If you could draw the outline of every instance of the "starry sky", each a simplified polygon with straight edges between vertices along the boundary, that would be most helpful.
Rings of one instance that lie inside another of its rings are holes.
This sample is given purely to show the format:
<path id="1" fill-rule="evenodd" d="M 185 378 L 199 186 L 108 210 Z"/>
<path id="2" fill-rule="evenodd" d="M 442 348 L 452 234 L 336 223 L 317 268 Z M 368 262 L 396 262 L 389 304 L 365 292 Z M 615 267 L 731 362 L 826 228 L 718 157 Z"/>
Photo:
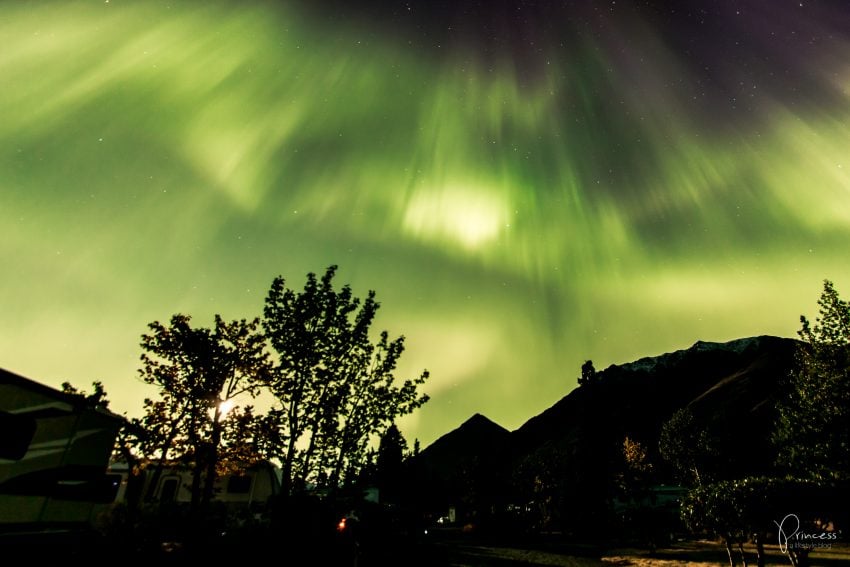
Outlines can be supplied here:
<path id="1" fill-rule="evenodd" d="M 400 377 L 429 369 L 431 402 L 401 424 L 407 436 L 429 442 L 478 411 L 512 429 L 572 390 L 584 359 L 599 368 L 686 347 L 698 340 L 719 341 L 760 334 L 794 336 L 800 314 L 813 315 L 824 277 L 850 295 L 850 10 L 844 2 L 764 0 L 718 1 L 308 1 L 182 2 L 109 0 L 86 2 L 11 2 L 0 4 L 0 266 L 0 366 L 54 386 L 104 381 L 116 411 L 137 415 L 143 398 L 154 393 L 137 378 L 140 337 L 149 322 L 188 312 L 197 324 L 210 325 L 216 312 L 228 319 L 259 316 L 269 284 L 279 273 L 298 288 L 308 272 L 339 264 L 338 280 L 362 296 L 374 288 L 382 305 L 376 328 L 407 336 Z"/>

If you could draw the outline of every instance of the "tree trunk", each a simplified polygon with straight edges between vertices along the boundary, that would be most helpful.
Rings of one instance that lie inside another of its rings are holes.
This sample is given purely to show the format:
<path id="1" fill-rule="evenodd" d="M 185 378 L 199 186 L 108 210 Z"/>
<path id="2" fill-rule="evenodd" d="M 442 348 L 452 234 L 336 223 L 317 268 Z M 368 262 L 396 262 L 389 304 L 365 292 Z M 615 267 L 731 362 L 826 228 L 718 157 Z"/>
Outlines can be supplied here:
<path id="1" fill-rule="evenodd" d="M 336 490 L 339 486 L 340 480 L 342 476 L 343 468 L 345 463 L 345 459 L 350 449 L 351 441 L 345 437 L 343 433 L 343 438 L 340 444 L 339 452 L 329 483 L 332 490 Z"/>
<path id="2" fill-rule="evenodd" d="M 809 558 L 809 549 L 805 549 L 791 550 L 789 548 L 788 553 L 792 559 L 792 563 L 797 567 L 809 567 L 810 563 Z"/>
<path id="3" fill-rule="evenodd" d="M 214 485 L 216 478 L 216 472 L 218 457 L 218 450 L 221 440 L 221 415 L 220 408 L 217 406 L 215 410 L 211 438 L 211 443 L 208 451 L 206 467 L 206 474 L 201 503 L 202 507 L 206 509 L 214 494 Z"/>
<path id="4" fill-rule="evenodd" d="M 156 464 L 152 478 L 145 493 L 144 498 L 144 502 L 150 502 L 153 500 L 158 483 L 162 475 L 164 468 L 164 462 L 167 455 L 167 452 L 173 442 L 177 432 L 177 427 L 173 427 L 166 441 L 163 445 L 160 452 L 160 457 Z"/>
<path id="5" fill-rule="evenodd" d="M 296 443 L 300 434 L 297 413 L 301 403 L 301 397 L 300 392 L 295 398 L 291 400 L 288 409 L 285 409 L 288 415 L 287 424 L 289 434 L 286 451 L 281 460 L 282 464 L 281 494 L 286 498 L 292 493 L 293 485 L 293 473 L 296 448 Z"/>
<path id="6" fill-rule="evenodd" d="M 764 539 L 764 535 L 760 533 L 754 535 L 754 542 L 756 547 L 757 555 L 757 567 L 765 567 L 765 562 Z"/>
<path id="7" fill-rule="evenodd" d="M 294 460 L 296 448 L 295 445 L 296 443 L 295 436 L 291 433 L 288 443 L 286 454 L 284 455 L 282 471 L 282 494 L 288 496 L 291 492 L 293 484 L 293 477 Z"/>
<path id="8" fill-rule="evenodd" d="M 125 493 L 124 501 L 127 508 L 128 519 L 128 523 L 132 524 L 137 510 L 141 501 L 143 487 L 139 485 L 143 480 L 139 466 L 139 461 L 129 449 L 125 442 L 122 441 L 119 447 L 120 454 L 127 465 L 127 486 Z M 119 442 L 122 437 L 119 436 Z"/>
<path id="9" fill-rule="evenodd" d="M 338 488 L 341 476 L 343 464 L 343 454 L 341 450 L 340 453 L 335 464 L 332 472 L 329 479 L 329 487 L 333 490 Z"/>
<path id="10" fill-rule="evenodd" d="M 730 567 L 736 567 L 737 563 L 734 554 L 731 542 L 729 537 L 724 537 L 724 541 L 726 549 L 728 556 Z"/>
<path id="11" fill-rule="evenodd" d="M 201 479 L 203 471 L 203 462 L 198 458 L 193 468 L 193 474 L 191 490 L 191 500 L 190 509 L 193 515 L 197 514 L 199 510 L 201 498 Z"/>
<path id="12" fill-rule="evenodd" d="M 315 426 L 310 438 L 310 442 L 308 447 L 304 454 L 301 465 L 298 472 L 298 486 L 306 486 L 306 482 L 310 471 L 309 469 L 313 454 L 315 450 L 318 427 Z"/>
<path id="13" fill-rule="evenodd" d="M 742 563 L 744 567 L 748 567 L 748 561 L 746 553 L 743 546 L 743 542 L 738 541 L 738 545 L 739 551 L 741 555 Z"/>

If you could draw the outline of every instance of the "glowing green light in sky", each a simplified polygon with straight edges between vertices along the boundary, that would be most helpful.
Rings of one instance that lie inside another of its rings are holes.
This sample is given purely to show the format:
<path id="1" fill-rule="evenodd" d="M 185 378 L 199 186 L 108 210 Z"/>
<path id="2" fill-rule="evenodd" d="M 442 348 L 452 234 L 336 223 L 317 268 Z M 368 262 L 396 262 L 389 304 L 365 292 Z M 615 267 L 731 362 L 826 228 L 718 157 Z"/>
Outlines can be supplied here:
<path id="1" fill-rule="evenodd" d="M 147 322 L 184 310 L 206 324 L 217 311 L 230 318 L 259 315 L 268 284 L 280 272 L 296 287 L 306 274 L 336 262 L 359 294 L 373 287 L 384 306 L 380 324 L 409 338 L 404 371 L 431 370 L 433 400 L 406 428 L 427 441 L 478 410 L 512 428 L 571 389 L 582 360 L 593 358 L 598 367 L 687 346 L 698 339 L 723 340 L 756 334 L 793 334 L 799 313 L 811 310 L 824 276 L 850 286 L 844 250 L 850 230 L 850 99 L 850 72 L 839 54 L 824 63 L 819 79 L 832 101 L 789 106 L 766 93 L 742 120 L 712 124 L 698 104 L 669 85 L 692 79 L 692 70 L 647 27 L 634 26 L 635 50 L 617 55 L 609 46 L 587 39 L 552 49 L 534 81 L 522 79 L 507 59 L 483 64 L 458 46 L 453 57 L 428 57 L 359 23 L 333 24 L 290 7 L 106 3 L 7 4 L 0 9 L 0 109 L 0 220 L 3 224 L 0 365 L 50 383 L 104 381 L 118 410 L 136 412 L 148 390 L 134 378 L 140 337 Z M 626 54 L 638 73 L 617 73 Z"/>

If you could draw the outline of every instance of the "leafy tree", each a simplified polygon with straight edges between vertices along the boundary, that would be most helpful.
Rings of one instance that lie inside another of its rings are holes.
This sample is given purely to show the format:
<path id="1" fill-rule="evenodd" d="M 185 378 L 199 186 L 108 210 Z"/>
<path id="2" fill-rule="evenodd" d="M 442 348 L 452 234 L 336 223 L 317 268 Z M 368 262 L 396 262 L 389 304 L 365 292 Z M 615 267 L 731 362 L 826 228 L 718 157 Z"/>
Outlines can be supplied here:
<path id="1" fill-rule="evenodd" d="M 673 467 L 681 481 L 691 485 L 700 485 L 708 481 L 707 471 L 718 452 L 716 439 L 709 433 L 707 429 L 699 425 L 690 409 L 682 408 L 674 413 L 671 417 L 662 427 L 659 439 L 659 450 L 663 459 Z"/>
<path id="2" fill-rule="evenodd" d="M 638 441 L 627 436 L 623 439 L 620 449 L 619 471 L 615 476 L 617 490 L 620 504 L 615 504 L 614 511 L 619 513 L 623 526 L 644 543 L 648 544 L 651 551 L 655 550 L 657 544 L 663 533 L 664 516 L 656 507 L 657 502 L 653 488 L 655 477 L 655 467 L 649 458 L 647 449 Z"/>
<path id="3" fill-rule="evenodd" d="M 527 528 L 535 530 L 553 527 L 559 523 L 564 505 L 565 479 L 568 475 L 569 454 L 565 449 L 546 444 L 524 457 L 513 471 L 513 483 L 516 488 L 519 501 L 531 512 L 527 519 Z"/>
<path id="4" fill-rule="evenodd" d="M 726 480 L 697 487 L 691 490 L 681 503 L 681 515 L 687 526 L 695 532 L 708 532 L 724 539 L 731 566 L 737 563 L 733 548 L 737 547 L 744 564 L 748 563 L 742 545 L 751 538 L 756 544 L 758 564 L 761 567 L 765 561 L 764 543 L 769 532 L 775 534 L 789 511 L 793 511 L 793 526 L 783 525 L 784 537 L 792 538 L 796 529 L 811 533 L 822 533 L 827 522 L 824 518 L 835 518 L 844 505 L 835 486 L 827 486 L 817 481 L 788 478 L 760 477 L 751 477 L 737 480 Z M 802 540 L 803 545 L 789 545 L 785 551 L 794 567 L 803 567 L 807 565 L 811 540 Z"/>
<path id="5" fill-rule="evenodd" d="M 778 452 L 778 463 L 794 474 L 821 479 L 850 479 L 850 305 L 840 297 L 832 282 L 826 280 L 819 302 L 819 315 L 813 325 L 805 316 L 801 316 L 801 328 L 798 333 L 802 342 L 796 354 L 795 367 L 786 384 L 783 395 L 778 404 L 779 416 L 773 440 Z"/>
<path id="6" fill-rule="evenodd" d="M 151 499 L 165 466 L 179 457 L 184 461 L 191 457 L 192 439 L 197 439 L 199 405 L 206 406 L 201 399 L 200 385 L 206 375 L 210 373 L 212 364 L 212 342 L 209 329 L 196 329 L 191 326 L 189 315 L 173 315 L 168 328 L 157 321 L 149 324 L 152 334 L 142 336 L 141 346 L 146 352 L 141 355 L 142 367 L 139 372 L 144 382 L 158 387 L 159 399 L 144 399 L 144 416 L 136 422 L 145 435 L 137 440 L 136 451 L 155 463 L 153 476 L 145 499 Z M 199 489 L 193 491 L 193 502 L 200 498 Z"/>
<path id="7" fill-rule="evenodd" d="M 407 443 L 397 426 L 393 424 L 384 432 L 379 445 L 377 455 L 377 478 L 381 501 L 396 501 L 400 493 L 403 461 L 407 450 Z"/>
<path id="8" fill-rule="evenodd" d="M 264 433 L 261 418 L 254 413 L 254 408 L 250 405 L 243 408 L 233 407 L 222 422 L 221 446 L 216 472 L 217 476 L 241 474 L 248 468 L 262 461 L 262 443 L 261 439 Z"/>
<path id="9" fill-rule="evenodd" d="M 269 436 L 275 440 L 275 455 L 281 460 L 285 494 L 308 482 L 337 487 L 348 472 L 355 472 L 364 461 L 370 440 L 384 432 L 397 416 L 411 412 L 426 402 L 428 397 L 417 392 L 417 388 L 428 379 L 427 370 L 419 378 L 396 384 L 394 373 L 398 360 L 404 349 L 404 337 L 391 339 L 385 330 L 374 344 L 368 334 L 379 305 L 372 290 L 362 303 L 347 285 L 337 291 L 332 285 L 337 266 L 330 266 L 320 280 L 310 272 L 302 292 L 287 289 L 283 277 L 274 279 L 266 300 L 263 323 L 267 337 L 277 356 L 270 388 L 277 402 L 267 423 L 275 429 Z"/>
<path id="10" fill-rule="evenodd" d="M 64 382 L 61 384 L 62 392 L 80 398 L 88 406 L 93 408 L 108 409 L 109 403 L 103 384 L 99 381 L 93 381 L 92 386 L 93 392 L 90 394 L 83 390 L 78 389 L 69 382 Z"/>
<path id="11" fill-rule="evenodd" d="M 627 436 L 623 439 L 622 448 L 622 471 L 618 476 L 618 486 L 627 498 L 639 500 L 645 496 L 651 484 L 654 468 L 648 457 L 647 450 L 641 443 Z"/>
<path id="12" fill-rule="evenodd" d="M 144 381 L 159 388 L 159 400 L 145 400 L 145 416 L 137 423 L 145 432 L 145 438 L 138 440 L 137 451 L 156 460 L 156 469 L 150 487 L 154 489 L 166 461 L 178 458 L 193 468 L 192 503 L 195 508 L 211 499 L 225 426 L 225 406 L 242 394 L 256 395 L 261 385 L 267 381 L 270 367 L 258 321 L 239 320 L 228 323 L 216 314 L 214 328 L 192 327 L 190 316 L 177 314 L 173 316 L 168 327 L 156 321 L 148 325 L 152 333 L 142 336 L 142 367 L 140 373 Z"/>
<path id="13" fill-rule="evenodd" d="M 581 368 L 581 375 L 578 380 L 578 385 L 582 386 L 596 382 L 597 377 L 597 373 L 591 360 L 586 360 L 583 364 Z"/>
<path id="14" fill-rule="evenodd" d="M 706 532 L 722 538 L 727 551 L 730 567 L 736 567 L 737 561 L 733 548 L 737 546 L 743 559 L 744 554 L 742 545 L 746 538 L 747 530 L 743 520 L 744 513 L 742 503 L 732 489 L 732 481 L 722 481 L 715 484 L 705 484 L 697 487 L 690 491 L 682 501 L 680 509 L 683 521 L 695 533 Z"/>
<path id="15" fill-rule="evenodd" d="M 265 348 L 265 338 L 259 331 L 259 318 L 252 321 L 237 320 L 227 323 L 216 314 L 213 334 L 215 361 L 214 371 L 205 385 L 205 394 L 214 408 L 210 423 L 210 436 L 207 442 L 206 471 L 203 499 L 205 503 L 212 499 L 214 483 L 220 461 L 219 450 L 225 442 L 230 463 L 240 462 L 244 459 L 257 460 L 247 455 L 237 456 L 250 448 L 240 436 L 249 434 L 253 426 L 253 413 L 250 407 L 243 412 L 224 412 L 225 408 L 242 394 L 257 395 L 261 386 L 267 383 L 270 377 L 271 366 Z"/>

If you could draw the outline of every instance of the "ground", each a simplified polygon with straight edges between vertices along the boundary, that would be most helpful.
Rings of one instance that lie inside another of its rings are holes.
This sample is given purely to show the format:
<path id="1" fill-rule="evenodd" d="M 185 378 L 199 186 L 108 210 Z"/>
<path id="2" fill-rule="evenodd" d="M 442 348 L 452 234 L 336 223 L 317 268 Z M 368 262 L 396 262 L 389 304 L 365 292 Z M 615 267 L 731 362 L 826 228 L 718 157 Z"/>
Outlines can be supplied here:
<path id="1" fill-rule="evenodd" d="M 541 566 L 575 567 L 596 566 L 677 567 L 698 567 L 728 565 L 725 549 L 717 542 L 700 541 L 696 542 L 681 542 L 670 548 L 657 550 L 655 555 L 646 550 L 627 548 L 604 550 L 598 554 L 591 554 L 589 549 L 578 547 L 555 549 L 534 549 L 488 545 L 475 545 L 454 541 L 434 543 L 436 549 L 442 548 L 442 553 L 435 553 L 434 559 L 452 567 L 536 567 Z M 821 550 L 811 555 L 811 567 L 836 567 L 840 565 L 850 565 L 850 545 L 834 545 L 831 549 Z M 766 546 L 767 565 L 790 565 L 788 559 L 780 553 L 778 546 Z M 746 550 L 751 564 L 755 565 L 755 548 L 747 545 Z"/>
<path id="2" fill-rule="evenodd" d="M 560 535 L 538 536 L 516 539 L 507 534 L 502 537 L 487 536 L 432 529 L 429 534 L 419 534 L 412 540 L 380 539 L 359 548 L 357 567 L 397 567 L 401 565 L 408 567 L 609 567 L 703 567 L 729 565 L 725 548 L 719 541 L 680 541 L 652 553 L 647 549 L 609 545 L 604 542 L 589 544 L 566 542 Z M 850 544 L 841 541 L 828 549 L 819 550 L 811 555 L 811 567 L 836 567 L 842 565 L 850 566 Z M 790 560 L 779 551 L 778 545 L 766 545 L 767 566 L 790 566 Z M 756 553 L 754 545 L 746 545 L 744 549 L 750 565 L 756 565 Z"/>

